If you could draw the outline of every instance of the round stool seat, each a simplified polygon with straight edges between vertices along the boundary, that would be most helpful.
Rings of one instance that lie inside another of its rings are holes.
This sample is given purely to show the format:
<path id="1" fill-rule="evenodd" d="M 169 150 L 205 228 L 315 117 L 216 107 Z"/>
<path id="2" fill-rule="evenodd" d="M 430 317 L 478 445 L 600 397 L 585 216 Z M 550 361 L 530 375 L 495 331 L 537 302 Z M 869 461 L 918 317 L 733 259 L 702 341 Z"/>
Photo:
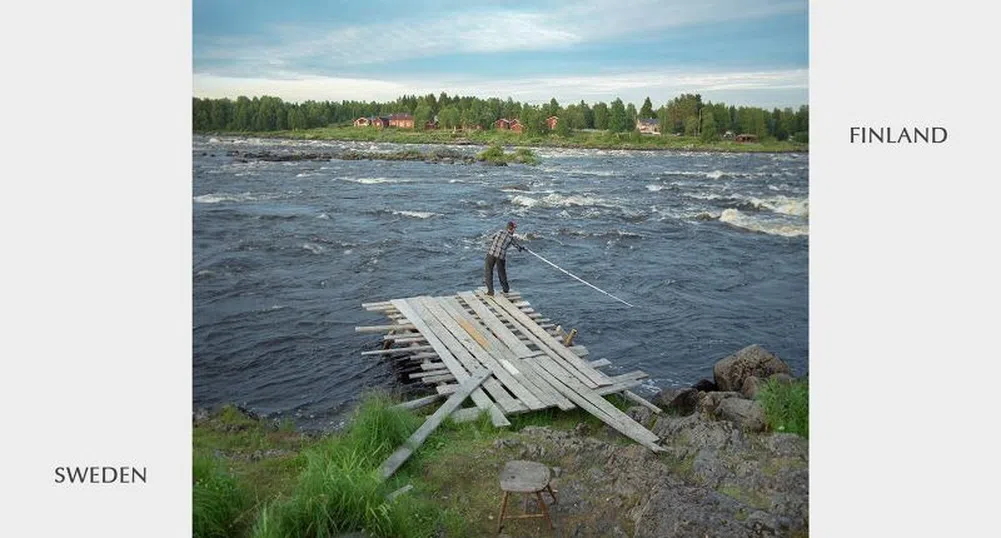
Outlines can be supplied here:
<path id="1" fill-rule="evenodd" d="M 522 493 L 532 493 L 540 491 L 546 488 L 550 481 L 550 469 L 546 465 L 536 462 L 520 460 L 514 460 L 506 463 L 500 475 L 500 486 L 503 491 Z"/>

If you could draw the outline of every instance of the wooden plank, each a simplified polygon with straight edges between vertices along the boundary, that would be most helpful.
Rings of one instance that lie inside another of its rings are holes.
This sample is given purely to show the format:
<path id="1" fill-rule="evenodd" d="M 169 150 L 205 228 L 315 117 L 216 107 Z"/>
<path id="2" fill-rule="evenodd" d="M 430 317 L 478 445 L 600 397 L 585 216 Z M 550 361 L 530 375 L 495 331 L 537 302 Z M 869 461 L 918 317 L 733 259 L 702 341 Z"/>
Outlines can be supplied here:
<path id="1" fill-rule="evenodd" d="M 444 419 L 460 406 L 462 402 L 476 389 L 481 385 L 490 374 L 485 368 L 472 372 L 469 377 L 461 383 L 458 390 L 444 402 L 442 406 L 433 414 L 384 462 L 380 468 L 380 476 L 384 480 L 396 472 L 411 455 L 441 423 Z"/>
<path id="2" fill-rule="evenodd" d="M 607 366 L 611 364 L 611 362 L 607 359 L 597 359 L 599 360 L 590 361 L 588 364 L 594 368 L 597 368 Z"/>
<path id="3" fill-rule="evenodd" d="M 663 411 L 659 407 L 636 394 L 628 390 L 621 392 L 626 398 L 645 407 L 649 409 L 656 414 L 660 414 Z"/>
<path id="4" fill-rule="evenodd" d="M 419 408 L 434 402 L 445 396 L 442 394 L 435 394 L 405 402 L 400 403 L 393 406 L 394 408 L 413 409 Z"/>
<path id="5" fill-rule="evenodd" d="M 474 357 L 493 372 L 494 376 L 531 410 L 547 408 L 550 404 L 541 400 L 521 382 L 522 377 L 518 371 L 513 373 L 503 366 L 493 355 L 502 353 L 503 347 L 487 330 L 479 331 L 471 318 L 454 298 L 442 298 L 436 303 L 428 302 L 427 307 L 440 318 L 443 323 Z"/>
<path id="6" fill-rule="evenodd" d="M 548 356 L 539 356 L 528 359 L 531 364 L 539 366 L 563 384 L 566 389 L 565 395 L 575 403 L 591 413 L 626 436 L 655 451 L 664 450 L 656 444 L 659 439 L 656 435 L 637 423 L 606 400 L 587 387 L 574 376 L 564 370 L 562 366 Z"/>
<path id="7" fill-rule="evenodd" d="M 594 392 L 602 396 L 606 396 L 610 394 L 614 394 L 642 385 L 643 381 L 640 379 L 633 379 L 631 380 L 626 380 L 594 389 Z M 444 394 L 448 394 L 452 392 L 442 393 Z"/>
<path id="8" fill-rule="evenodd" d="M 447 367 L 444 363 L 438 362 L 425 362 L 420 365 L 422 370 L 430 371 L 431 370 L 438 370 L 447 369 Z"/>
<path id="9" fill-rule="evenodd" d="M 473 407 L 469 408 L 464 408 L 454 411 L 450 416 L 453 421 L 457 423 L 461 423 L 475 421 L 483 413 L 480 409 Z"/>
<path id="10" fill-rule="evenodd" d="M 408 353 L 426 351 L 436 349 L 430 345 L 424 346 L 413 346 L 366 351 L 361 352 L 361 355 L 365 356 L 380 355 L 385 355 L 401 353 Z"/>
<path id="11" fill-rule="evenodd" d="M 407 323 L 400 324 L 385 325 L 363 326 L 355 326 L 355 332 L 366 333 L 385 332 L 389 331 L 400 330 L 415 329 L 414 325 Z"/>
<path id="12" fill-rule="evenodd" d="M 480 363 L 454 336 L 429 307 L 437 304 L 427 296 L 408 299 L 407 303 L 416 308 L 422 320 L 438 341 L 444 345 L 449 353 L 466 369 L 471 371 L 480 367 Z M 483 388 L 506 413 L 515 413 L 527 410 L 527 406 L 519 402 L 508 394 L 501 383 L 492 377 L 485 382 Z"/>
<path id="13" fill-rule="evenodd" d="M 541 400 L 549 402 L 563 410 L 568 410 L 574 407 L 572 403 L 532 370 L 526 370 L 522 362 L 522 358 L 533 353 L 518 337 L 504 326 L 500 319 L 493 314 L 484 302 L 472 293 L 465 292 L 458 295 L 478 317 L 480 322 L 492 331 L 495 337 L 503 344 L 502 348 L 508 348 L 499 352 L 502 357 L 515 365 L 532 386 L 530 388 Z"/>
<path id="14" fill-rule="evenodd" d="M 385 339 L 386 344 L 389 345 L 395 344 L 400 346 L 404 345 L 415 344 L 421 344 L 426 345 L 427 341 L 424 337 L 419 335 L 415 337 L 410 336 L 396 337 L 391 337 L 396 335 L 391 335 L 390 334 L 391 338 Z"/>
<path id="15" fill-rule="evenodd" d="M 470 376 L 459 361 L 449 352 L 447 347 L 436 338 L 426 322 L 424 322 L 416 309 L 409 304 L 407 300 L 400 299 L 392 301 L 414 324 L 428 339 L 442 361 L 447 365 L 449 370 L 460 383 Z M 478 408 L 486 410 L 490 413 L 494 425 L 499 427 L 511 425 L 510 423 L 499 409 L 481 389 L 477 388 L 470 396 Z"/>
<path id="16" fill-rule="evenodd" d="M 533 339 L 535 344 L 555 359 L 568 363 L 575 375 L 590 388 L 610 384 L 606 376 L 590 366 L 582 359 L 567 349 L 563 344 L 513 307 L 507 299 L 497 296 L 488 297 L 484 295 L 478 296 L 486 299 L 487 304 L 493 303 L 499 307 L 504 314 L 523 327 L 526 335 Z"/>

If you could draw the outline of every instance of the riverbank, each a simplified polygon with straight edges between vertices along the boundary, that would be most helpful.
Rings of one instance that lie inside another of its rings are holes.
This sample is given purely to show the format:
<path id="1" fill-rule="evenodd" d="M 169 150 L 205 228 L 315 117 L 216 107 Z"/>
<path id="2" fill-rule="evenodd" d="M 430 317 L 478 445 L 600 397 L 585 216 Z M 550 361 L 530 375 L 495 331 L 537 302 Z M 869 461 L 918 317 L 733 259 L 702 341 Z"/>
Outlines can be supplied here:
<path id="1" fill-rule="evenodd" d="M 408 144 L 491 145 L 613 150 L 645 150 L 696 151 L 742 153 L 808 153 L 808 145 L 790 141 L 764 140 L 760 142 L 738 142 L 727 140 L 707 142 L 695 137 L 664 135 L 643 135 L 637 132 L 621 133 L 611 133 L 607 131 L 578 131 L 564 137 L 556 134 L 540 135 L 526 135 L 507 131 L 487 130 L 462 132 L 445 130 L 417 131 L 391 128 L 379 129 L 367 127 L 327 127 L 292 131 L 240 132 L 202 132 L 197 134 L 323 141 L 328 140 Z"/>
<path id="2" fill-rule="evenodd" d="M 486 416 L 465 425 L 446 421 L 396 474 L 384 483 L 375 475 L 379 464 L 417 428 L 434 406 L 414 412 L 393 409 L 387 396 L 373 396 L 364 401 L 343 431 L 320 435 L 297 432 L 290 423 L 264 420 L 227 405 L 213 412 L 198 411 L 194 418 L 194 522 L 197 537 L 335 536 L 364 530 L 366 536 L 455 537 L 495 535 L 501 495 L 497 477 L 505 462 L 516 459 L 536 460 L 550 467 L 559 502 L 552 509 L 557 536 L 632 536 L 639 537 L 808 535 L 808 499 L 807 382 L 783 375 L 781 361 L 754 345 L 717 363 L 713 381 L 704 380 L 689 388 L 662 391 L 654 400 L 664 411 L 658 415 L 612 395 L 609 400 L 656 433 L 667 452 L 657 454 L 628 440 L 586 412 L 552 410 L 513 416 L 510 429 L 495 429 Z M 526 537 L 547 534 L 541 519 L 506 521 L 503 536 Z M 516 512 L 538 510 L 533 501 L 524 505 L 516 499 L 509 507 Z M 408 486 L 413 488 L 393 498 L 390 494 Z M 761 374 L 777 364 L 773 375 Z"/>

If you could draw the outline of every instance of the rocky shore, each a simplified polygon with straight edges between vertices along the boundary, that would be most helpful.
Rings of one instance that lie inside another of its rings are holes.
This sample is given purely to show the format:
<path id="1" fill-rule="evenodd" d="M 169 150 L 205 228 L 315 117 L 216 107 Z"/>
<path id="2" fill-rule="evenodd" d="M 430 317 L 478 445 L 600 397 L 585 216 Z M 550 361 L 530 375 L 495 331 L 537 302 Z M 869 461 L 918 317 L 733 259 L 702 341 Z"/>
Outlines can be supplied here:
<path id="1" fill-rule="evenodd" d="M 757 394 L 765 384 L 799 384 L 784 361 L 755 344 L 716 362 L 712 377 L 689 387 L 665 389 L 651 399 L 662 410 L 661 414 L 639 405 L 625 411 L 659 436 L 666 453 L 657 454 L 622 437 L 619 433 L 584 413 L 560 412 L 509 430 L 496 430 L 487 422 L 479 429 L 455 427 L 426 448 L 409 473 L 417 488 L 409 494 L 428 499 L 442 509 L 460 514 L 465 526 L 458 534 L 441 528 L 436 536 L 468 536 L 495 535 L 500 496 L 497 479 L 504 463 L 516 459 L 536 460 L 550 467 L 559 502 L 549 508 L 554 517 L 555 536 L 663 538 L 674 537 L 804 537 L 809 535 L 809 439 L 794 433 L 772 431 Z M 248 474 L 260 477 L 257 467 L 285 466 L 315 438 L 283 430 L 263 434 L 279 441 L 240 448 L 226 431 L 233 426 L 213 425 L 213 415 L 200 410 L 195 417 L 195 429 L 206 428 L 225 438 L 215 453 L 232 464 L 246 466 Z M 550 535 L 538 519 L 506 521 L 501 536 L 516 538 Z M 515 512 L 536 512 L 535 500 L 514 500 Z M 237 420 L 238 431 L 247 436 L 248 423 Z"/>

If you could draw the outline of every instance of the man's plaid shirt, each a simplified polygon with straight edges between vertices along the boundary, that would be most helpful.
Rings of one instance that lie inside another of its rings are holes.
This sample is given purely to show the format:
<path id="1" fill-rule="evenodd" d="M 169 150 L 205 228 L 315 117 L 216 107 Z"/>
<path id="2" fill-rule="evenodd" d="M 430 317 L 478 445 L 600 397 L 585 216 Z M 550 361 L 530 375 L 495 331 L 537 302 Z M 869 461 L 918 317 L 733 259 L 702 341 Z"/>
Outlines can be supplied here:
<path id="1" fill-rule="evenodd" d="M 496 233 L 488 250 L 488 255 L 491 255 L 499 259 L 505 259 L 507 249 L 514 241 L 513 235 L 509 230 L 505 228 Z"/>

